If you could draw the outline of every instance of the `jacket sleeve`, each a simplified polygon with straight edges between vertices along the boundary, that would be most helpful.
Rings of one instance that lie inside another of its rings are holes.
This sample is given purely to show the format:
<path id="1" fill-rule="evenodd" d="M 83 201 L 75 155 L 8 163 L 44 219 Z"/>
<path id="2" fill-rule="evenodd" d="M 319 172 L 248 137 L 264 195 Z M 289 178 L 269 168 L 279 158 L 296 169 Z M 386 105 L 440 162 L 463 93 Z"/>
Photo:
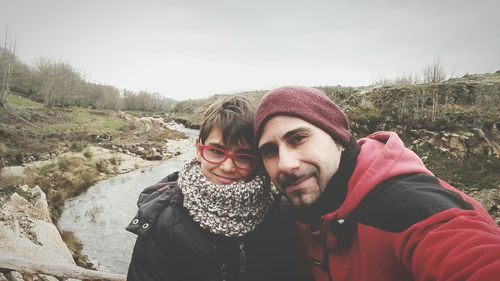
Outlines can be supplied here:
<path id="1" fill-rule="evenodd" d="M 167 229 L 153 228 L 150 231 L 139 235 L 136 241 L 128 271 L 127 278 L 128 281 L 175 281 L 180 280 L 178 273 L 178 268 L 176 265 L 176 261 L 172 255 L 172 251 L 169 251 L 170 246 L 169 232 Z"/>
<path id="2" fill-rule="evenodd" d="M 414 276 L 415 280 L 442 280 L 450 281 L 467 280 L 471 281 L 490 280 L 497 280 L 500 275 L 500 230 L 491 219 L 484 218 L 477 210 L 463 210 L 455 208 L 434 215 L 404 231 L 399 242 L 400 252 L 403 253 L 402 260 L 406 268 Z"/>
<path id="3" fill-rule="evenodd" d="M 367 198 L 366 209 L 361 217 L 365 224 L 374 227 L 385 232 L 386 237 L 391 237 L 392 249 L 397 261 L 414 280 L 463 281 L 498 280 L 500 273 L 500 229 L 481 205 L 464 193 L 453 188 L 443 181 L 428 175 L 412 174 L 390 179 L 379 185 Z"/>

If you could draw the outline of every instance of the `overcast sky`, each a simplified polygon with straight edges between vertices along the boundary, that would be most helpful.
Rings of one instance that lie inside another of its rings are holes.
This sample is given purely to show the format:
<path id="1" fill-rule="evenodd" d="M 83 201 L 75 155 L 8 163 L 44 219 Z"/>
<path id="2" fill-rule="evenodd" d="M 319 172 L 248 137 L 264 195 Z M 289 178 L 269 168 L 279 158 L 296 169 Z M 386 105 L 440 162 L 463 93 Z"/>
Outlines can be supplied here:
<path id="1" fill-rule="evenodd" d="M 319 86 L 324 85 L 360 86 L 368 85 L 376 80 L 409 73 L 420 75 L 426 65 L 431 64 L 434 58 L 439 58 L 447 73 L 460 76 L 466 73 L 482 73 L 500 71 L 500 0 L 451 1 L 429 0 L 374 0 L 370 1 L 260 0 L 178 0 L 0 0 L 0 26 L 2 33 L 7 25 L 11 36 L 17 39 L 17 55 L 24 63 L 33 64 L 40 56 L 68 62 L 89 81 L 137 91 L 146 90 L 179 100 L 206 97 L 215 94 L 268 89 L 285 85 Z"/>

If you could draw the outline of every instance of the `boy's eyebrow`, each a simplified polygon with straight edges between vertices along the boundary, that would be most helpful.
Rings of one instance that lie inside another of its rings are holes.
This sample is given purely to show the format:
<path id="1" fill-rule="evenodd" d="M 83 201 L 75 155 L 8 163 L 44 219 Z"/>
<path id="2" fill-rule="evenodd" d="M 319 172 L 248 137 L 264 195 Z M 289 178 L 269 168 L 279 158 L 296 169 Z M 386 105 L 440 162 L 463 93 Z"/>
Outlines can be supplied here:
<path id="1" fill-rule="evenodd" d="M 250 154 L 256 154 L 256 153 L 255 149 L 251 148 L 245 148 L 243 149 L 239 149 L 235 150 L 235 153 Z M 220 144 L 221 143 L 208 143 L 206 144 L 226 151 L 230 149 L 225 146 Z"/>
<path id="2" fill-rule="evenodd" d="M 225 146 L 220 144 L 221 143 L 209 142 L 211 143 L 206 143 L 206 145 L 208 145 L 218 148 L 225 150 L 226 148 Z"/>

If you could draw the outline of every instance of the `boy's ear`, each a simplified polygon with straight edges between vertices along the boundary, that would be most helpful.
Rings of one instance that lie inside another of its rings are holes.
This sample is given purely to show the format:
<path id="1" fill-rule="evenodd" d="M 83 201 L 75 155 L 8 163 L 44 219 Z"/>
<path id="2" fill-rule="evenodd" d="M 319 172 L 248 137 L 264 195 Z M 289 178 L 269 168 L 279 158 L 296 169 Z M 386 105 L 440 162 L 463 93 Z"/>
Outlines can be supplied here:
<path id="1" fill-rule="evenodd" d="M 199 148 L 200 142 L 199 138 L 196 138 L 195 141 L 194 146 L 195 144 L 196 156 L 196 161 L 199 162 L 201 161 L 201 156 Z"/>

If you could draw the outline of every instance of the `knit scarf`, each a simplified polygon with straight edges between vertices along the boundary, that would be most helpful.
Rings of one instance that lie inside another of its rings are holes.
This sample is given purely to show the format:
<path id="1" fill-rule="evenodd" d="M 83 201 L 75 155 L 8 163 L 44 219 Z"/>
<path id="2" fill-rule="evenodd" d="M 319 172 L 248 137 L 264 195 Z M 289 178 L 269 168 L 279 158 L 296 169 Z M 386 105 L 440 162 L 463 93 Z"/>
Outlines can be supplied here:
<path id="1" fill-rule="evenodd" d="M 231 237 L 241 237 L 254 230 L 256 226 L 262 222 L 274 199 L 270 189 L 270 184 L 264 176 L 257 175 L 254 179 L 248 182 L 239 181 L 226 185 L 220 185 L 210 182 L 202 173 L 200 165 L 195 159 L 190 162 L 186 163 L 179 173 L 178 184 L 184 197 L 183 205 L 189 212 L 194 221 L 198 223 L 201 227 L 213 233 Z"/>

